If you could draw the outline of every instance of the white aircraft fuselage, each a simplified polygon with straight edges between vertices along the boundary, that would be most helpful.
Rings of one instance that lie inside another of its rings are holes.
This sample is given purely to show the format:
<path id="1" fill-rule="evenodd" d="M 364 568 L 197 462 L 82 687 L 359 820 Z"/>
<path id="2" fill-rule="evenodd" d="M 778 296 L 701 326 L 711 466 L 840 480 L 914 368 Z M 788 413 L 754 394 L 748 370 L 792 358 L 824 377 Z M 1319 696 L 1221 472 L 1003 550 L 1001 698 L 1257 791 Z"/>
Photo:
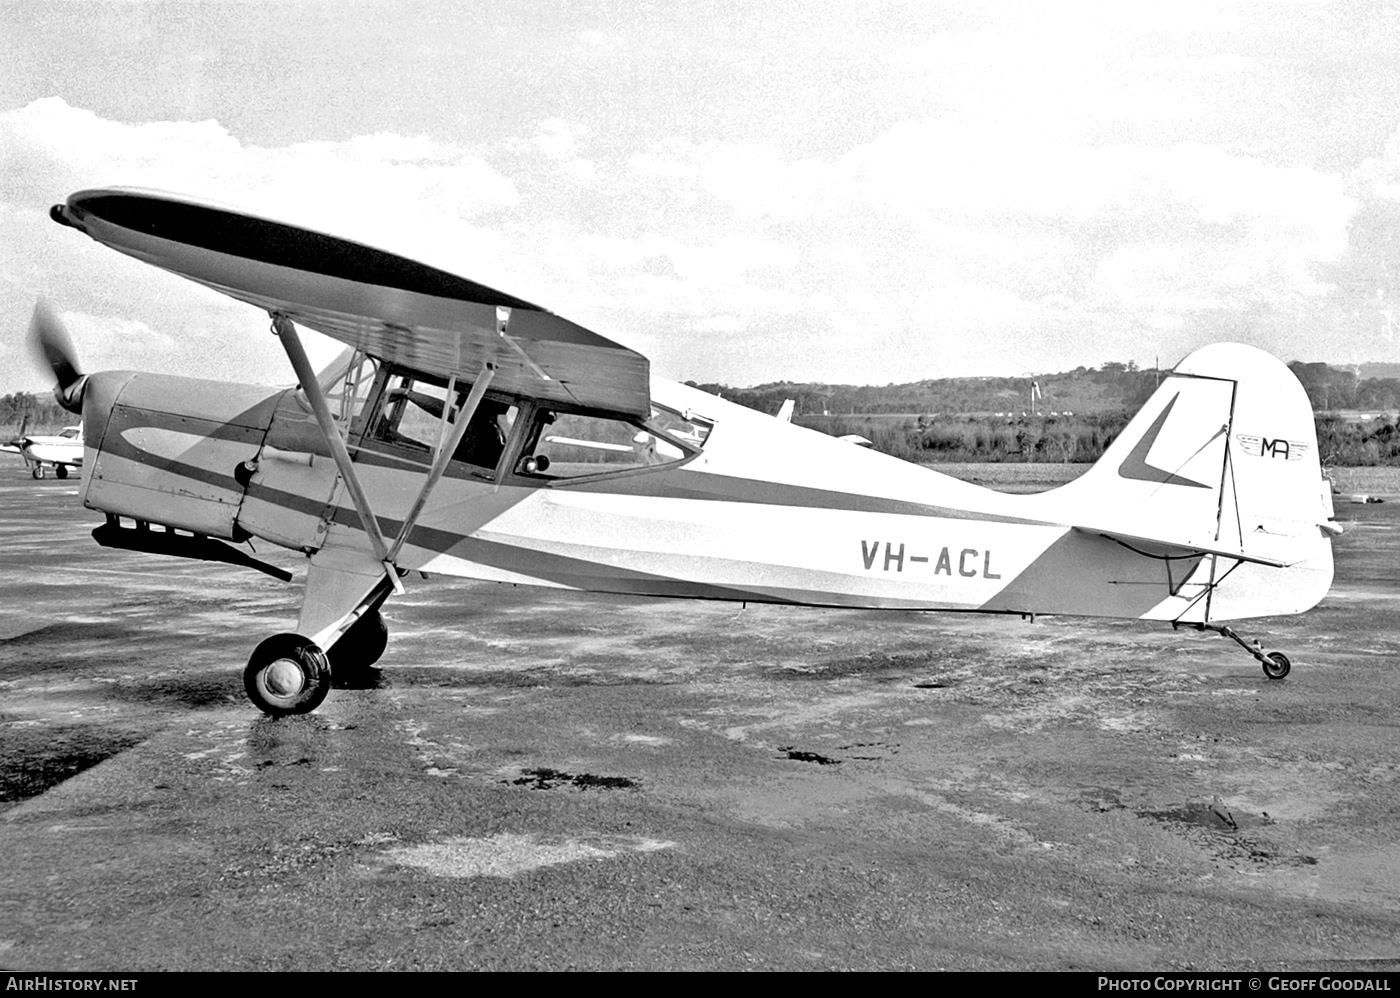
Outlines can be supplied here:
<path id="1" fill-rule="evenodd" d="M 297 633 L 274 634 L 256 648 L 243 677 L 251 699 L 272 715 L 313 710 L 329 689 L 330 668 L 377 661 L 386 639 L 379 608 L 411 571 L 598 592 L 864 608 L 1100 616 L 1171 621 L 1213 628 L 1246 646 L 1273 679 L 1289 673 L 1287 656 L 1250 646 L 1217 620 L 1302 612 L 1319 602 L 1331 583 L 1334 524 L 1308 400 L 1290 370 L 1266 352 L 1236 343 L 1204 346 L 1178 364 L 1093 468 L 1067 486 L 1037 495 L 999 494 L 652 376 L 645 356 L 521 299 L 384 251 L 194 200 L 125 188 L 78 191 L 50 212 L 53 219 L 117 250 L 250 304 L 268 314 L 302 386 L 294 391 L 121 371 L 83 376 L 55 316 L 37 307 L 34 330 L 58 382 L 59 402 L 82 415 L 86 434 L 82 501 L 110 518 L 94 535 L 101 543 L 276 569 L 218 542 L 261 539 L 310 556 Z M 318 376 L 305 355 L 298 324 L 346 343 L 343 360 Z"/>
<path id="2" fill-rule="evenodd" d="M 1132 508 L 1110 509 L 1081 482 L 1035 496 L 998 493 L 762 414 L 665 379 L 651 379 L 655 405 L 704 420 L 711 429 L 699 450 L 653 466 L 612 472 L 604 463 L 568 480 L 521 473 L 509 446 L 493 469 L 452 461 L 396 560 L 402 569 L 512 583 L 634 594 L 867 608 L 1093 615 L 1190 622 L 1253 615 L 1266 597 L 1269 612 L 1303 609 L 1324 594 L 1331 578 L 1330 542 L 1318 526 L 1331 516 L 1326 492 L 1318 477 L 1294 568 L 1239 563 L 1224 584 L 1224 557 L 1147 541 L 1140 547 L 1082 528 L 1091 520 L 1120 534 L 1146 531 L 1124 527 Z M 89 452 L 82 501 L 105 512 L 233 541 L 253 537 L 307 553 L 368 552 L 368 540 L 302 393 L 153 375 L 96 374 L 88 390 L 112 403 L 87 407 Z M 386 537 L 396 536 L 430 464 L 430 455 L 376 440 L 366 432 L 376 401 L 372 394 L 348 434 L 356 469 Z M 1202 502 L 1206 525 L 1193 540 L 1219 544 L 1218 502 L 1226 447 L 1219 439 L 1184 469 L 1209 471 L 1211 489 L 1116 477 L 1119 504 L 1178 492 L 1175 503 Z M 1277 601 L 1282 590 L 1295 593 L 1284 608 Z"/>

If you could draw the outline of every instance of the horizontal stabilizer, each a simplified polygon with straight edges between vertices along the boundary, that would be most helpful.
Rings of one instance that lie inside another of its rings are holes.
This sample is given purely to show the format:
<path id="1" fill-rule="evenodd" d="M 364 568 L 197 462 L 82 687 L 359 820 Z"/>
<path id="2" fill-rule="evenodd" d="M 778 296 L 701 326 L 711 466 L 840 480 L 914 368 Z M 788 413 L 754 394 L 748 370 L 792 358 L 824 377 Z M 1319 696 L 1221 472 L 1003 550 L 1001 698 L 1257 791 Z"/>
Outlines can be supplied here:
<path id="1" fill-rule="evenodd" d="M 1133 550 L 1159 557 L 1188 557 L 1192 555 L 1216 555 L 1239 561 L 1279 568 L 1285 568 L 1294 563 L 1247 553 L 1241 549 L 1215 543 L 1202 543 L 1136 535 L 1075 525 L 1074 530 L 1102 537 L 1123 544 Z"/>

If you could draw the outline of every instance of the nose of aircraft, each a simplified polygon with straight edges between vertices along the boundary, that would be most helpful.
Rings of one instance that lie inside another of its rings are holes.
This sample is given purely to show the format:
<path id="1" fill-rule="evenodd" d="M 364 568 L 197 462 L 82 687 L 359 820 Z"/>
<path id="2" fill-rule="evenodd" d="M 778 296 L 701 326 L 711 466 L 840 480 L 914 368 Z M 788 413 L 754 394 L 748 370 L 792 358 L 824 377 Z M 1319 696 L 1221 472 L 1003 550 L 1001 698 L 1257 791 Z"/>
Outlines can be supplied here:
<path id="1" fill-rule="evenodd" d="M 122 391 L 136 373 L 129 371 L 105 371 L 86 376 L 86 384 L 82 393 L 82 415 L 84 430 L 84 439 L 88 447 L 99 447 L 103 441 L 106 428 L 114 406 Z"/>

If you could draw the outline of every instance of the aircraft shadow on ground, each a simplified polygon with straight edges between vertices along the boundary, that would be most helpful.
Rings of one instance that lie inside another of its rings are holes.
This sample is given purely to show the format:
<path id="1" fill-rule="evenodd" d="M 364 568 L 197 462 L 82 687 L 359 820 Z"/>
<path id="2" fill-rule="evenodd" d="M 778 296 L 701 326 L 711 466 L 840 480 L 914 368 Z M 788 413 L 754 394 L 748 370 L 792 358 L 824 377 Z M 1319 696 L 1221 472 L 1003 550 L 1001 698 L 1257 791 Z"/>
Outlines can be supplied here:
<path id="1" fill-rule="evenodd" d="M 133 726 L 104 724 L 46 724 L 41 726 L 23 727 L 8 725 L 0 742 L 0 809 L 37 796 L 105 760 L 142 742 L 151 732 Z"/>

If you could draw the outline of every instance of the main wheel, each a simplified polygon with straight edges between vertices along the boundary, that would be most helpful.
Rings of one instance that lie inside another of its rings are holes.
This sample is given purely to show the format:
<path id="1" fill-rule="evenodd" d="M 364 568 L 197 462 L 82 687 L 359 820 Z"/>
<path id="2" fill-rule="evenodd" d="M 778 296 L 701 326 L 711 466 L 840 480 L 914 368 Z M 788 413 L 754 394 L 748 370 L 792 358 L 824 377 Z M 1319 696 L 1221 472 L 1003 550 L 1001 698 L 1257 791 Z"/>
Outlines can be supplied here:
<path id="1" fill-rule="evenodd" d="M 1282 652 L 1275 651 L 1267 653 L 1266 660 L 1262 665 L 1263 670 L 1269 679 L 1282 679 L 1289 674 L 1291 667 L 1290 659 Z"/>
<path id="2" fill-rule="evenodd" d="M 58 479 L 62 480 L 68 478 L 68 466 L 60 464 L 55 466 L 55 474 Z"/>
<path id="3" fill-rule="evenodd" d="M 337 685 L 346 688 L 371 688 L 376 687 L 381 673 L 372 667 L 382 656 L 388 643 L 388 629 L 380 613 L 376 610 L 364 615 L 332 645 L 327 653 Z"/>
<path id="4" fill-rule="evenodd" d="M 331 689 L 331 667 L 326 655 L 316 644 L 300 635 L 284 633 L 272 636 L 260 643 L 254 651 L 244 672 L 244 686 L 249 697 L 260 710 L 274 717 L 310 712 L 320 705 Z"/>

